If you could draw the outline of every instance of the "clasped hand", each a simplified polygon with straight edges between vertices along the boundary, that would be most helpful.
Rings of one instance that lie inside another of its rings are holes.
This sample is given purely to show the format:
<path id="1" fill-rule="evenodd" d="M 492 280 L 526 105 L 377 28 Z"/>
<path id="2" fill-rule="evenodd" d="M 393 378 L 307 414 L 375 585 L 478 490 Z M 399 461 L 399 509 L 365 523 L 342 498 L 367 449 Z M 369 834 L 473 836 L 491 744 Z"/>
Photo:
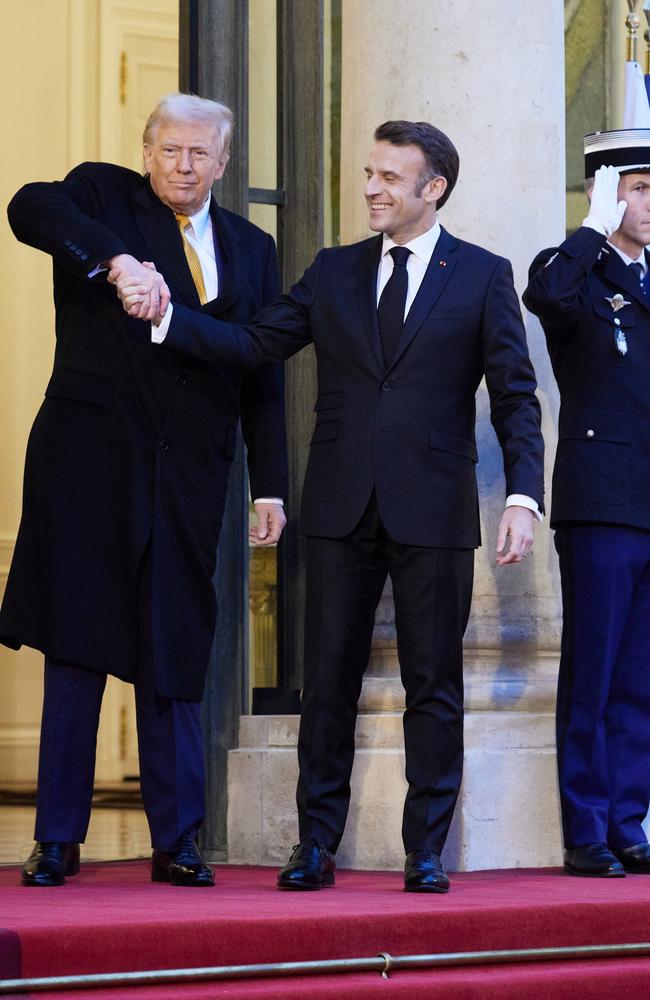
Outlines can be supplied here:
<path id="1" fill-rule="evenodd" d="M 125 311 L 131 317 L 160 324 L 169 306 L 171 296 L 170 291 L 163 277 L 156 269 L 154 263 L 147 261 L 140 262 L 129 254 L 122 254 L 114 257 L 108 262 L 110 267 L 108 281 L 115 286 L 119 298 Z"/>

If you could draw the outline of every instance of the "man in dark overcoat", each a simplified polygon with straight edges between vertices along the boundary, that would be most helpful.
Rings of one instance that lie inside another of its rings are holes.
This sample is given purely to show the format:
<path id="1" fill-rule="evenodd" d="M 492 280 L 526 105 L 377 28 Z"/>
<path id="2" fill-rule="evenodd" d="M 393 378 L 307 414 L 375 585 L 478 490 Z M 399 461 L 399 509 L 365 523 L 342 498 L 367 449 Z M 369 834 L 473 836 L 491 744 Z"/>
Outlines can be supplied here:
<path id="1" fill-rule="evenodd" d="M 524 302 L 541 320 L 561 398 L 557 452 L 554 466 L 551 520 L 560 561 L 563 607 L 563 628 L 557 706 L 557 747 L 566 872 L 578 876 L 621 877 L 627 872 L 650 873 L 650 848 L 642 825 L 650 797 L 650 303 L 647 245 L 650 241 L 650 129 L 595 133 L 585 138 L 585 161 L 590 210 L 582 225 L 558 247 L 541 252 L 532 264 Z"/>
<path id="2" fill-rule="evenodd" d="M 53 372 L 29 439 L 25 473 L 23 513 L 0 616 L 0 641 L 14 648 L 27 644 L 45 652 L 45 690 L 39 769 L 35 850 L 22 871 L 24 885 L 57 885 L 79 869 L 79 843 L 84 841 L 90 813 L 97 727 L 107 674 L 134 683 L 143 799 L 153 839 L 152 880 L 187 885 L 212 885 L 213 871 L 202 861 L 194 841 L 204 813 L 204 769 L 199 710 L 215 626 L 216 602 L 212 581 L 218 540 L 240 415 L 248 454 L 251 488 L 258 515 L 257 542 L 276 542 L 283 527 L 286 480 L 282 370 L 275 364 L 245 376 L 155 344 L 158 329 L 127 317 L 108 278 L 109 271 L 140 278 L 156 302 L 172 296 L 185 310 L 243 323 L 279 292 L 274 240 L 246 220 L 218 206 L 210 190 L 227 166 L 233 115 L 221 104 L 179 94 L 161 100 L 150 117 L 144 133 L 145 176 L 115 165 L 89 162 L 76 168 L 61 182 L 28 184 L 9 204 L 9 221 L 17 238 L 53 256 L 57 344 Z M 167 285 L 156 282 L 154 266 L 164 273 Z"/>
<path id="3" fill-rule="evenodd" d="M 334 856 L 347 819 L 358 697 L 369 658 L 375 610 L 388 574 L 392 579 L 399 659 L 406 696 L 404 727 L 408 789 L 404 810 L 405 890 L 445 893 L 450 885 L 440 859 L 460 785 L 463 753 L 462 639 L 470 608 L 475 547 L 480 543 L 476 474 L 475 393 L 485 375 L 494 425 L 504 456 L 506 504 L 498 532 L 497 561 L 503 565 L 519 562 L 533 545 L 533 517 L 543 504 L 543 448 L 533 372 L 509 261 L 446 233 L 436 217 L 458 178 L 458 154 L 447 136 L 429 123 L 397 121 L 380 125 L 365 169 L 370 228 L 380 234 L 357 244 L 323 250 L 290 293 L 266 309 L 245 329 L 193 313 L 175 302 L 161 351 L 184 351 L 191 359 L 250 366 L 287 357 L 313 341 L 318 367 L 316 418 L 303 494 L 302 525 L 307 537 L 305 672 L 300 729 L 298 802 L 300 843 L 279 877 L 280 888 L 315 889 L 334 883 Z M 125 308 L 148 322 L 153 317 L 146 295 L 121 283 Z"/>

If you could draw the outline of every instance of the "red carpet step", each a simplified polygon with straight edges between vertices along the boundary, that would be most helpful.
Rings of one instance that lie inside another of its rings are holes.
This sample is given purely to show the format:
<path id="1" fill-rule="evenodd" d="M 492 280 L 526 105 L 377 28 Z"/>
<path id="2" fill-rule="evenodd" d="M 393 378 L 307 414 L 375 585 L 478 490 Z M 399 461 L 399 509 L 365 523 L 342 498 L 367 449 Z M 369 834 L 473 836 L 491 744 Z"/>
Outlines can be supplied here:
<path id="1" fill-rule="evenodd" d="M 367 957 L 386 951 L 394 955 L 643 942 L 650 939 L 650 876 L 633 876 L 612 880 L 572 878 L 557 869 L 496 871 L 454 874 L 449 895 L 404 894 L 399 873 L 339 872 L 336 887 L 313 893 L 279 892 L 275 887 L 275 869 L 218 866 L 216 889 L 186 889 L 150 883 L 148 863 L 84 864 L 81 873 L 59 888 L 22 888 L 16 868 L 0 868 L 0 979 Z M 373 973 L 125 988 L 48 993 L 60 999 L 173 1000 L 216 997 L 232 1000 L 371 997 L 507 1000 L 558 998 L 650 998 L 650 959 L 633 958 L 396 972 L 387 980 Z"/>

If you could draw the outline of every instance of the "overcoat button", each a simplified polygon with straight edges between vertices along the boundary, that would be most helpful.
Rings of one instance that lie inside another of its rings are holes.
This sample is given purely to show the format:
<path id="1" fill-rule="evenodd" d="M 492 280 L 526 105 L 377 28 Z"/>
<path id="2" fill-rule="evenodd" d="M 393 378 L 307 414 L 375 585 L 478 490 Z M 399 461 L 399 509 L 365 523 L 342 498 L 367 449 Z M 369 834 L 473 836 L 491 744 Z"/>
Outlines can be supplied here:
<path id="1" fill-rule="evenodd" d="M 593 438 L 595 435 L 595 431 L 592 429 L 588 429 L 586 433 L 586 436 L 589 438 Z"/>
<path id="2" fill-rule="evenodd" d="M 169 449 L 170 445 L 168 440 L 166 439 L 162 439 L 159 444 L 160 448 L 162 451 L 166 451 Z"/>

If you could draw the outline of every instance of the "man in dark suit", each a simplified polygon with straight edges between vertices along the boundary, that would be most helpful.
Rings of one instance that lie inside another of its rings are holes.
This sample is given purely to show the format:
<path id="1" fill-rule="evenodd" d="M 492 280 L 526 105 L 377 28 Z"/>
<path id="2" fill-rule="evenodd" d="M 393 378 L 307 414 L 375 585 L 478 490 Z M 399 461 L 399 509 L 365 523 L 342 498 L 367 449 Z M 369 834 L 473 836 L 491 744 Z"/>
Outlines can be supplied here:
<path id="1" fill-rule="evenodd" d="M 267 366 L 243 378 L 231 371 L 154 344 L 161 331 L 128 318 L 107 278 L 109 271 L 138 277 L 158 304 L 172 296 L 186 311 L 243 323 L 279 292 L 274 240 L 247 221 L 219 207 L 211 195 L 212 183 L 222 176 L 228 162 L 232 115 L 223 105 L 178 93 L 160 101 L 144 131 L 145 176 L 111 164 L 85 163 L 60 182 L 27 185 L 10 202 L 9 219 L 17 238 L 53 256 L 57 343 L 53 373 L 29 440 L 21 525 L 0 616 L 0 641 L 16 649 L 25 643 L 46 653 L 35 850 L 23 869 L 24 885 L 56 885 L 79 870 L 79 843 L 84 840 L 90 814 L 98 718 L 107 673 L 134 683 L 143 799 L 153 839 L 152 880 L 204 887 L 215 883 L 194 842 L 204 813 L 204 766 L 199 710 L 215 624 L 216 606 L 212 578 L 238 421 L 241 416 L 258 519 L 255 541 L 267 545 L 277 540 L 285 523 L 281 500 L 287 487 L 281 366 Z M 167 287 L 158 282 L 154 266 L 165 272 Z"/>
<path id="2" fill-rule="evenodd" d="M 646 286 L 650 237 L 650 129 L 591 134 L 585 138 L 586 177 L 591 209 L 582 226 L 558 247 L 540 253 L 532 265 L 524 304 L 541 319 L 561 397 L 558 444 L 554 470 L 551 520 L 560 561 L 564 617 L 557 705 L 557 746 L 566 871 L 579 876 L 621 877 L 627 872 L 650 873 L 650 848 L 642 826 L 650 796 L 650 299 Z"/>
<path id="3" fill-rule="evenodd" d="M 428 123 L 386 122 L 377 131 L 367 167 L 366 197 L 372 229 L 383 235 L 349 246 L 323 250 L 290 293 L 260 313 L 247 329 L 196 315 L 176 303 L 161 350 L 182 351 L 194 359 L 248 366 L 288 357 L 312 341 L 316 348 L 319 387 L 315 426 L 303 493 L 302 526 L 307 538 L 305 677 L 300 728 L 298 800 L 300 843 L 278 879 L 281 888 L 314 889 L 334 883 L 334 857 L 347 817 L 358 697 L 369 657 L 375 610 L 388 574 L 392 580 L 401 671 L 406 693 L 404 724 L 408 789 L 404 812 L 405 888 L 410 891 L 446 892 L 449 884 L 440 857 L 459 789 L 462 766 L 462 639 L 470 608 L 474 551 L 480 540 L 476 478 L 475 393 L 484 374 L 491 400 L 492 418 L 503 450 L 508 501 L 499 529 L 497 561 L 503 565 L 521 561 L 531 548 L 533 513 L 542 506 L 542 444 L 534 380 L 509 262 L 449 235 L 435 216 L 450 194 L 458 173 L 458 154 L 447 136 Z M 151 320 L 152 312 L 136 285 L 121 284 L 120 291 L 129 314 Z"/>

